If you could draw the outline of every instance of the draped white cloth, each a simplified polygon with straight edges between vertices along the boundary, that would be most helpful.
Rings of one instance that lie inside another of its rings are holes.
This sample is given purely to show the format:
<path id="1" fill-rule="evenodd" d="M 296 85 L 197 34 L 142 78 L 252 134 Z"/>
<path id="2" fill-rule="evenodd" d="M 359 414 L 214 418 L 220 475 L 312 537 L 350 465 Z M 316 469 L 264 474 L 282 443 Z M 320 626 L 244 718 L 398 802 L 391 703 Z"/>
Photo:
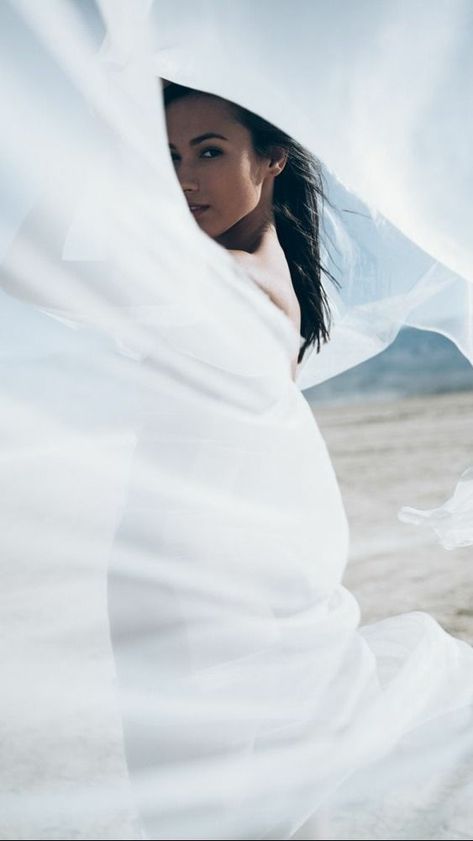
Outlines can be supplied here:
<path id="1" fill-rule="evenodd" d="M 93 696 L 98 684 L 93 662 L 78 664 L 67 619 L 81 602 L 79 628 L 87 633 L 91 590 L 66 584 L 96 575 L 95 599 L 107 613 L 128 772 L 144 838 L 304 838 L 473 838 L 473 650 L 419 610 L 360 627 L 359 604 L 343 584 L 350 530 L 330 456 L 302 390 L 382 351 L 404 323 L 442 332 L 473 362 L 473 270 L 470 142 L 473 119 L 470 103 L 472 9 L 467 3 L 295 3 L 249 3 L 19 2 L 1 7 L 6 42 L 3 81 L 5 105 L 12 117 L 1 140 L 8 199 L 3 238 L 0 358 L 2 365 L 2 552 L 8 572 L 35 601 L 35 613 L 21 614 L 23 638 L 8 637 L 6 722 L 13 724 L 20 708 L 26 730 L 62 735 L 67 782 L 67 723 L 96 704 L 106 718 L 110 696 Z M 327 250 L 336 245 L 341 292 L 329 289 L 335 321 L 332 339 L 320 352 L 306 355 L 294 384 L 289 363 L 301 341 L 290 321 L 190 216 L 169 158 L 159 76 L 233 99 L 280 126 L 322 159 L 334 207 L 326 208 Z M 120 807 L 121 790 L 103 774 L 79 787 L 66 784 L 59 778 L 22 795 L 41 838 L 63 817 L 92 816 L 87 837 L 99 837 L 103 810 Z M 402 510 L 405 519 L 428 521 L 446 548 L 473 545 L 472 477 L 467 465 L 453 498 L 435 511 Z M 13 837 L 20 837 L 17 797 L 8 790 L 4 799 Z M 58 612 L 63 618 L 38 637 L 34 632 L 38 615 Z M 21 705 L 33 686 L 33 703 Z"/>

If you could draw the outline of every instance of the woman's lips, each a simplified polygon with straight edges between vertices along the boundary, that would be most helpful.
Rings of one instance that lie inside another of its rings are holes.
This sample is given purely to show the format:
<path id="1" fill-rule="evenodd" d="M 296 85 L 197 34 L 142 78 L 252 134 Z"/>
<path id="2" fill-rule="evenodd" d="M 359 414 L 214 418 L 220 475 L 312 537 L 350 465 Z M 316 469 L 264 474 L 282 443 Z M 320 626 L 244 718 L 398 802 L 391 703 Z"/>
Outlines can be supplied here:
<path id="1" fill-rule="evenodd" d="M 193 215 L 195 216 L 199 216 L 206 211 L 209 207 L 209 205 L 205 205 L 195 206 L 190 205 L 190 209 Z"/>

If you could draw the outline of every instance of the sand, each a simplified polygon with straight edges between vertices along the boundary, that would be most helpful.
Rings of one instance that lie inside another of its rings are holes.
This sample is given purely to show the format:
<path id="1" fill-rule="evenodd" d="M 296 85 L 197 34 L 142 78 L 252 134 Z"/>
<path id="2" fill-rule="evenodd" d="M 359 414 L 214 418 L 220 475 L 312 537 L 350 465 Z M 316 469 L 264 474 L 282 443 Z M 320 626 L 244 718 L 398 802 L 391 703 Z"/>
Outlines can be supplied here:
<path id="1" fill-rule="evenodd" d="M 350 527 L 350 552 L 344 583 L 359 600 L 363 623 L 411 610 L 426 610 L 450 633 L 473 644 L 473 546 L 448 551 L 437 541 L 433 532 L 398 520 L 398 510 L 404 505 L 428 510 L 443 504 L 451 495 L 461 472 L 473 463 L 473 391 L 407 398 L 385 403 L 372 402 L 341 407 L 313 406 L 314 415 L 328 447 L 339 483 Z"/>

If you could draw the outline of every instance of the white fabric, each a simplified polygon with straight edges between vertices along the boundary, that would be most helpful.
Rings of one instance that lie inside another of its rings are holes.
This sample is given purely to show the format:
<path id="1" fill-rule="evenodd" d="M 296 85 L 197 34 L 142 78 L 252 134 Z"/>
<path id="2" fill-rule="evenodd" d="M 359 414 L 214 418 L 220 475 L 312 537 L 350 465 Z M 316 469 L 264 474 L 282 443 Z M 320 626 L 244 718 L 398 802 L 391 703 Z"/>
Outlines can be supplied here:
<path id="1" fill-rule="evenodd" d="M 419 610 L 361 627 L 358 603 L 343 585 L 350 529 L 329 454 L 302 390 L 370 357 L 392 342 L 403 322 L 446 333 L 473 362 L 470 158 L 464 136 L 471 128 L 465 35 L 472 16 L 467 4 L 353 3 L 301 3 L 292 8 L 272 3 L 99 3 L 102 21 L 90 5 L 22 1 L 1 10 L 12 37 L 5 58 L 5 104 L 16 112 L 1 141 L 4 161 L 17 177 L 16 212 L 4 250 L 1 322 L 4 556 L 10 569 L 26 563 L 46 572 L 52 589 L 37 597 L 69 609 L 60 592 L 59 573 L 108 568 L 107 606 L 128 771 L 145 838 L 268 838 L 313 837 L 313 823 L 326 838 L 473 838 L 473 650 Z M 340 247 L 341 296 L 331 292 L 336 324 L 331 342 L 303 363 L 294 384 L 289 363 L 300 340 L 290 321 L 191 219 L 169 158 L 158 76 L 224 95 L 278 124 L 322 158 L 337 211 L 327 212 L 327 231 Z M 33 633 L 9 665 L 9 714 L 32 681 L 38 689 L 34 708 L 25 710 L 27 726 L 52 731 L 67 709 L 85 710 L 94 692 L 94 670 L 67 667 L 68 634 L 36 639 Z M 95 786 L 50 788 L 25 802 L 36 814 L 40 838 L 60 813 L 92 815 L 119 799 L 102 778 Z M 472 545 L 471 473 L 463 474 L 462 489 L 442 512 L 424 512 L 448 546 Z M 46 105 L 37 95 L 39 78 L 50 94 Z M 443 159 L 453 137 L 456 153 Z"/>

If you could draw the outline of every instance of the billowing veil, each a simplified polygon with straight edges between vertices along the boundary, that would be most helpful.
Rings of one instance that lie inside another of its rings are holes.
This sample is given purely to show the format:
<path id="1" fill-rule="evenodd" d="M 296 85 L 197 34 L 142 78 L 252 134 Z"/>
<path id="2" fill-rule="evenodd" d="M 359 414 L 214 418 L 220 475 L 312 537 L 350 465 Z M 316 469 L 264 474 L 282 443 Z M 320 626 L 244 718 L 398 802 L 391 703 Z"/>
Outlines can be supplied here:
<path id="1" fill-rule="evenodd" d="M 4 570 L 2 835 L 13 838 L 473 838 L 473 650 L 419 610 L 362 626 L 357 601 L 342 583 L 349 543 L 349 525 L 327 448 L 303 391 L 381 352 L 405 324 L 445 334 L 473 362 L 472 128 L 473 8 L 466 2 L 259 2 L 83 2 L 18 0 L 1 4 L 3 115 L 0 345 L 2 381 L 2 565 Z M 161 78 L 211 92 L 248 108 L 286 131 L 321 160 L 327 186 L 322 251 L 341 288 L 326 283 L 334 323 L 330 341 L 306 354 L 293 382 L 290 365 L 301 339 L 291 322 L 220 245 L 202 232 L 190 214 L 168 153 Z M 402 510 L 409 522 L 427 522 L 445 547 L 473 546 L 473 473 L 467 464 L 451 500 L 433 511 Z"/>

